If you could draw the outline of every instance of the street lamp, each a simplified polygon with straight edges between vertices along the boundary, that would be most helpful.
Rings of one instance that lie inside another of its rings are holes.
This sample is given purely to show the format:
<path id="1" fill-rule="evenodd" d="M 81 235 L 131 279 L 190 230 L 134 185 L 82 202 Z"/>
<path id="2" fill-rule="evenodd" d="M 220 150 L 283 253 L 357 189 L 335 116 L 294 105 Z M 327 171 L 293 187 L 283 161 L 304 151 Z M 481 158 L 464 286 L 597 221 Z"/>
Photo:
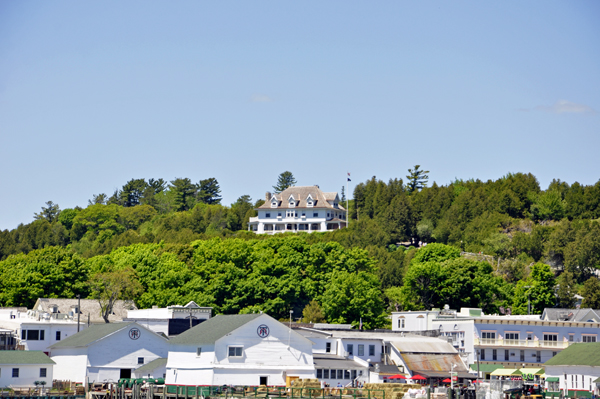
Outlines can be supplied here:
<path id="1" fill-rule="evenodd" d="M 451 366 L 450 376 L 451 382 L 451 390 L 453 390 L 454 374 L 453 370 L 457 365 L 453 363 Z"/>

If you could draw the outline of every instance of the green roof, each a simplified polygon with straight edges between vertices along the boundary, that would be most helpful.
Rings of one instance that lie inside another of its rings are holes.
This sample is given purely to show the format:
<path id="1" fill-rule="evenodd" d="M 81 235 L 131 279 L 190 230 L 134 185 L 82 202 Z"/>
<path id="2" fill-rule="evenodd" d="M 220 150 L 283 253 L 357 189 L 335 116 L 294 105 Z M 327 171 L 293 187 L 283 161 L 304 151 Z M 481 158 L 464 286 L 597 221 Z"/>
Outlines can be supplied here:
<path id="1" fill-rule="evenodd" d="M 549 378 L 544 379 L 548 382 L 559 382 L 559 377 L 547 377 Z"/>
<path id="2" fill-rule="evenodd" d="M 213 344 L 220 338 L 244 325 L 249 322 L 261 316 L 261 314 L 242 314 L 238 315 L 219 315 L 205 321 L 169 340 L 172 344 L 187 345 L 200 345 Z"/>
<path id="3" fill-rule="evenodd" d="M 558 366 L 568 365 L 579 366 L 600 366 L 600 342 L 595 343 L 578 343 L 570 345 L 569 347 L 560 352 L 545 363 L 543 365 Z"/>
<path id="4" fill-rule="evenodd" d="M 31 364 L 35 365 L 42 364 L 55 364 L 55 362 L 48 357 L 44 352 L 40 351 L 33 351 L 11 350 L 0 350 L 0 364 L 5 365 Z"/>
<path id="5" fill-rule="evenodd" d="M 154 370 L 159 367 L 166 366 L 167 362 L 167 358 L 158 358 L 154 360 L 136 369 L 135 368 L 135 372 L 147 371 L 151 371 Z"/>
<path id="6" fill-rule="evenodd" d="M 54 344 L 49 347 L 51 349 L 57 348 L 78 347 L 85 347 L 105 337 L 123 329 L 135 322 L 121 322 L 119 323 L 114 323 L 96 324 L 89 327 Z"/>
<path id="7" fill-rule="evenodd" d="M 496 369 L 503 368 L 503 365 L 499 364 L 480 364 L 479 367 L 479 371 L 481 372 L 490 373 L 496 370 Z M 475 371 L 477 371 L 477 363 L 473 364 L 470 364 L 470 368 Z"/>

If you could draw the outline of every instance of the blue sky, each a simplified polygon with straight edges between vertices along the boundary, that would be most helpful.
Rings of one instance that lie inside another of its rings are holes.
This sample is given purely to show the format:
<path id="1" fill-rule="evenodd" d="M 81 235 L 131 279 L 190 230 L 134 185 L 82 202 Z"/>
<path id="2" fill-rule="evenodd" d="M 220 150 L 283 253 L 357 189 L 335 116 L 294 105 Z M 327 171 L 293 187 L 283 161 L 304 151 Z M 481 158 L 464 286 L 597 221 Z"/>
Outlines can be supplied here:
<path id="1" fill-rule="evenodd" d="M 254 2 L 142 1 L 38 2 L 26 1 L 0 1 L 0 229 L 10 229 L 33 220 L 33 214 L 50 199 L 63 208 L 86 205 L 93 194 L 113 192 L 131 178 L 218 178 L 226 205 L 244 194 L 261 199 L 284 170 L 292 171 L 301 185 L 317 184 L 326 191 L 340 191 L 348 171 L 354 184 L 375 176 L 383 180 L 407 175 L 407 169 L 417 164 L 430 171 L 430 180 L 444 185 L 457 178 L 497 179 L 509 172 L 532 172 L 545 189 L 553 178 L 593 185 L 600 177 L 600 3 L 596 1 L 493 2 L 439 1 L 419 2 L 397 1 L 365 2 L 350 1 Z"/>

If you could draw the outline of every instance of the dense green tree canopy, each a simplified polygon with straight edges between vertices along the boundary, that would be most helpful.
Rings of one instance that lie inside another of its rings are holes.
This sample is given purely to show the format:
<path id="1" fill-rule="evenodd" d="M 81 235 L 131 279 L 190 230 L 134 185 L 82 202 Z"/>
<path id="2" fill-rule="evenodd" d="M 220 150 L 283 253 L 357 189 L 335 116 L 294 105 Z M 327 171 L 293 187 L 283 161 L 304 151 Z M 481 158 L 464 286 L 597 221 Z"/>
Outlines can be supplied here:
<path id="1" fill-rule="evenodd" d="M 110 198 L 99 193 L 86 208 L 61 209 L 49 201 L 33 222 L 0 232 L 0 265 L 9 277 L 0 281 L 0 304 L 28 304 L 39 296 L 69 296 L 78 285 L 101 273 L 115 273 L 130 264 L 144 291 L 135 298 L 139 306 L 166 305 L 194 300 L 225 313 L 265 311 L 277 317 L 287 317 L 292 308 L 297 316 L 314 299 L 326 318 L 357 324 L 362 316 L 365 326 L 380 325 L 381 298 L 388 299 L 388 310 L 451 306 L 482 307 L 485 311 L 496 312 L 499 306 L 512 306 L 515 313 L 526 313 L 528 294 L 537 313 L 547 306 L 569 306 L 576 291 L 594 303 L 595 269 L 600 267 L 600 181 L 593 185 L 569 184 L 556 180 L 544 191 L 532 174 L 512 173 L 494 181 L 456 180 L 446 185 L 414 186 L 413 172 L 428 173 L 415 167 L 406 186 L 400 178 L 382 182 L 375 177 L 356 185 L 350 204 L 350 227 L 332 232 L 288 237 L 266 237 L 247 232 L 247 222 L 264 200 L 253 201 L 245 194 L 230 206 L 219 205 L 220 188 L 215 178 L 202 179 L 198 185 L 183 177 L 169 183 L 162 179 L 131 179 Z M 71 264 L 84 274 L 64 278 L 75 285 L 54 284 L 64 272 L 58 264 Z M 53 265 L 44 254 L 58 252 L 66 259 Z M 351 298 L 365 292 L 372 296 L 369 303 Z M 289 184 L 296 184 L 290 172 L 284 176 Z M 90 288 L 76 288 L 85 295 Z M 420 240 L 429 244 L 417 249 Z M 365 281 L 359 284 L 356 280 L 359 274 Z M 357 283 L 354 289 L 345 281 Z M 375 310 L 364 311 L 366 305 Z"/>

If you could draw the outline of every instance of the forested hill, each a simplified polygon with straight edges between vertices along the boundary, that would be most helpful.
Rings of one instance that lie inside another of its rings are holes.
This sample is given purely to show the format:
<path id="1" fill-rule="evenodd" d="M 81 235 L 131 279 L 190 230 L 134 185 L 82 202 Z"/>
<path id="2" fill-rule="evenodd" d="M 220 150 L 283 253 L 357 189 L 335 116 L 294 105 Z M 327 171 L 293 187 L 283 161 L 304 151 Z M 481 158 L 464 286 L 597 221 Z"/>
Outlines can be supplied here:
<path id="1" fill-rule="evenodd" d="M 527 312 L 523 305 L 529 295 L 537 311 L 540 306 L 570 305 L 573 292 L 592 292 L 598 282 L 593 273 L 600 265 L 600 181 L 591 186 L 554 181 L 543 191 L 533 174 L 510 174 L 495 181 L 456 180 L 449 185 L 425 187 L 426 177 L 417 167 L 408 177 L 406 185 L 400 178 L 384 182 L 373 178 L 356 186 L 350 206 L 351 227 L 334 232 L 287 237 L 257 236 L 246 231 L 248 218 L 255 214 L 254 208 L 262 204 L 243 194 L 232 206 L 221 206 L 219 183 L 213 177 L 194 184 L 187 178 L 172 181 L 132 179 L 110 197 L 103 194 L 93 196 L 86 208 L 62 209 L 49 201 L 32 223 L 0 232 L 1 306 L 30 306 L 33 299 L 42 296 L 94 295 L 89 284 L 96 276 L 133 267 L 129 273 L 142 283 L 134 299 L 142 306 L 168 304 L 192 299 L 226 313 L 261 309 L 280 316 L 293 307 L 298 315 L 311 299 L 318 301 L 308 308 L 329 321 L 356 322 L 361 316 L 372 326 L 382 325 L 384 309 L 416 309 L 434 306 L 480 306 L 489 312 L 511 306 L 514 313 Z M 341 314 L 348 304 L 330 305 L 325 298 L 363 295 L 375 288 L 377 303 L 362 304 L 350 314 Z M 315 271 L 313 252 L 335 253 L 325 271 Z M 491 255 L 491 263 L 460 257 L 461 251 Z M 431 243 L 420 250 L 395 245 L 400 242 Z M 357 277 L 366 282 L 359 295 L 343 282 L 358 284 Z M 239 277 L 241 287 L 219 283 L 218 277 L 231 281 Z M 342 291 L 325 296 L 327 283 Z M 211 257 L 199 255 L 199 251 L 213 251 Z M 278 260 L 276 265 L 265 261 L 269 256 Z M 233 298 L 219 290 L 237 293 Z M 364 265 L 353 269 L 354 262 Z M 586 293 L 588 302 L 595 300 Z"/>

